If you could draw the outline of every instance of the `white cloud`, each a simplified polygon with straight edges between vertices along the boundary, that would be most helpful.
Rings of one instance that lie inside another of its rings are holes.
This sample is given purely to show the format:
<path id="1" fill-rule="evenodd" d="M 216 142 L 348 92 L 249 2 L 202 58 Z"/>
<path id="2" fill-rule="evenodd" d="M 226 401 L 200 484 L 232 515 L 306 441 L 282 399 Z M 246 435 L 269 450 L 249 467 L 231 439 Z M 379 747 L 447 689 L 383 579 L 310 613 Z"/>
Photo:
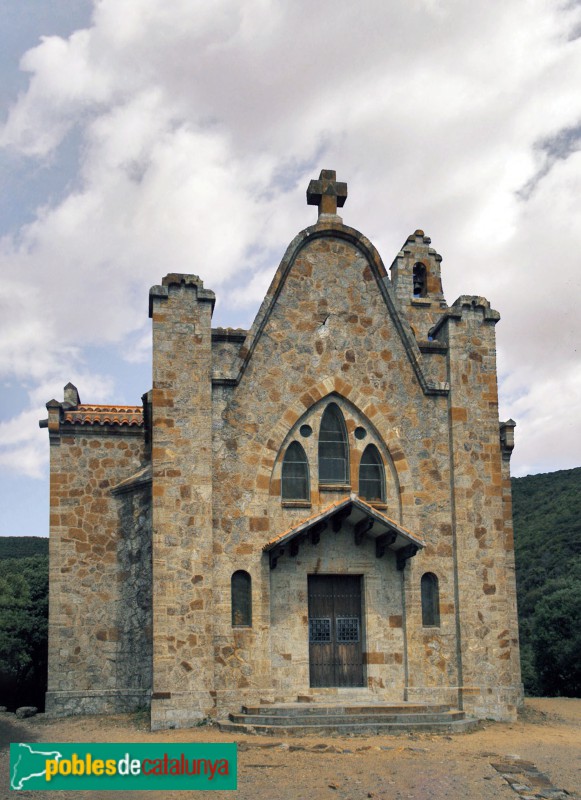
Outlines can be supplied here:
<path id="1" fill-rule="evenodd" d="M 246 283 L 240 285 L 239 290 L 230 298 L 230 303 L 233 308 L 258 307 L 264 298 L 273 278 L 272 268 L 255 273 Z"/>
<path id="2" fill-rule="evenodd" d="M 0 451 L 0 470 L 12 475 L 20 475 L 31 478 L 41 479 L 45 478 L 49 455 L 46 439 L 46 430 L 44 437 L 38 426 L 38 419 L 33 411 L 27 411 L 7 423 L 0 423 L 0 437 L 8 436 L 11 440 L 15 438 L 15 429 L 26 426 L 28 432 L 26 436 L 6 445 L 2 444 Z"/>
<path id="3" fill-rule="evenodd" d="M 136 364 L 145 364 L 151 362 L 152 344 L 152 334 L 148 325 L 146 330 L 138 333 L 128 339 L 123 357 L 126 362 Z M 148 387 L 142 387 L 144 392 Z"/>
<path id="4" fill-rule="evenodd" d="M 7 420 L 0 422 L 0 471 L 35 478 L 46 478 L 49 455 L 46 430 L 39 428 L 39 420 L 47 418 L 46 403 L 52 398 L 63 401 L 63 378 L 54 376 L 32 386 L 28 392 L 29 407 Z M 67 374 L 87 392 L 87 399 L 95 403 L 107 401 L 110 397 L 112 382 L 110 378 L 76 368 L 63 360 L 59 367 L 62 374 Z M 50 366 L 55 371 L 55 365 Z"/>
<path id="5" fill-rule="evenodd" d="M 443 280 L 449 302 L 462 293 L 485 294 L 503 315 L 498 330 L 505 397 L 528 419 L 518 433 L 546 450 L 542 430 L 571 431 L 556 408 L 550 425 L 535 425 L 534 420 L 551 414 L 550 394 L 566 396 L 577 356 L 570 343 L 579 340 L 579 283 L 574 276 L 581 235 L 575 212 L 580 180 L 579 152 L 555 163 L 529 196 L 518 195 L 548 164 L 539 143 L 581 122 L 581 43 L 568 39 L 581 18 L 581 7 L 538 0 L 508 3 L 417 0 L 404 6 L 371 0 L 362 7 L 347 3 L 260 0 L 203 2 L 196 0 L 98 0 L 91 27 L 66 38 L 48 37 L 22 57 L 22 68 L 30 73 L 29 89 L 17 99 L 0 134 L 6 153 L 25 154 L 37 164 L 68 153 L 67 135 L 75 129 L 80 137 L 76 180 L 57 202 L 40 197 L 35 220 L 1 241 L 0 269 L 10 282 L 0 326 L 0 374 L 40 387 L 73 369 L 86 376 L 85 347 L 133 342 L 126 360 L 142 361 L 148 339 L 144 329 L 148 288 L 169 271 L 196 272 L 219 296 L 223 324 L 239 324 L 241 309 L 258 302 L 290 240 L 301 227 L 314 222 L 314 211 L 304 207 L 305 184 L 323 168 L 334 168 L 351 189 L 343 219 L 372 238 L 388 265 L 409 232 L 422 226 L 444 257 Z M 514 456 L 516 464 L 533 463 L 526 446 Z M 87 384 L 80 391 L 89 400 L 100 387 Z"/>
<path id="6" fill-rule="evenodd" d="M 519 476 L 542 471 L 548 471 L 579 466 L 579 454 L 581 450 L 581 428 L 578 423 L 581 416 L 581 366 L 578 364 L 566 373 L 557 373 L 548 377 L 541 374 L 536 374 L 523 395 L 511 403 L 512 416 L 518 420 L 516 432 L 513 473 Z"/>

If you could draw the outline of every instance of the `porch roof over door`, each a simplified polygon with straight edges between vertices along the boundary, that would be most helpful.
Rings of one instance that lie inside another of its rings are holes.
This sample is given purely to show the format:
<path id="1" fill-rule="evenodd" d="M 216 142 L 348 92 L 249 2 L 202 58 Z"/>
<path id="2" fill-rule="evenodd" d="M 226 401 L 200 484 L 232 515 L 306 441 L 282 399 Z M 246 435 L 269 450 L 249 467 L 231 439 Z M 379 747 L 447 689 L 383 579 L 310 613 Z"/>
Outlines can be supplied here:
<path id="1" fill-rule="evenodd" d="M 351 494 L 325 508 L 318 514 L 310 517 L 272 539 L 262 549 L 269 554 L 271 570 L 275 568 L 280 557 L 286 554 L 296 556 L 302 543 L 318 544 L 322 533 L 328 530 L 337 533 L 346 521 L 353 530 L 355 544 L 359 545 L 364 538 L 374 539 L 376 548 L 376 557 L 381 558 L 389 548 L 397 553 L 397 566 L 401 571 L 405 566 L 405 562 L 426 545 L 420 537 L 406 529 L 358 497 L 355 493 Z"/>

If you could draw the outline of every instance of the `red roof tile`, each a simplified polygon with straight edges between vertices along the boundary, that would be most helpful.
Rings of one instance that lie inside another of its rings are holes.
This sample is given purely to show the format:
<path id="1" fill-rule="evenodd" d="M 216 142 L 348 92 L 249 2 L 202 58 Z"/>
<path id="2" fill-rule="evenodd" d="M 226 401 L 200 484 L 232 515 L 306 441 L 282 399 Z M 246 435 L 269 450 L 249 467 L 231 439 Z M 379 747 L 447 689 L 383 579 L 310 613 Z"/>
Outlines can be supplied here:
<path id="1" fill-rule="evenodd" d="M 91 405 L 80 405 L 70 410 L 63 410 L 63 423 L 75 425 L 100 425 L 138 427 L 143 427 L 143 406 L 109 405 L 93 404 Z"/>
<path id="2" fill-rule="evenodd" d="M 378 510 L 355 494 L 352 493 L 327 506 L 319 512 L 296 523 L 290 528 L 269 540 L 263 547 L 264 552 L 270 550 L 279 542 L 287 541 L 317 522 L 329 518 L 334 511 L 351 504 L 358 507 L 371 517 L 398 534 L 403 539 L 414 543 L 423 548 L 426 544 L 419 535 L 413 533 Z"/>

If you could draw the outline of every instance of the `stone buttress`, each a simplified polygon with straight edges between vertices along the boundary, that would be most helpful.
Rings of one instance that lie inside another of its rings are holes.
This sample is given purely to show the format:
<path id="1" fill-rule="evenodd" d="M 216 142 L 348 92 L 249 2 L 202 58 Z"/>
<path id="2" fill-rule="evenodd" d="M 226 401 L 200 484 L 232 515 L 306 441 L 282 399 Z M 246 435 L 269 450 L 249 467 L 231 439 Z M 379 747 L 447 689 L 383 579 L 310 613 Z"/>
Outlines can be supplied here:
<path id="1" fill-rule="evenodd" d="M 152 448 L 152 515 L 153 679 L 151 699 L 152 727 L 187 727 L 207 716 L 213 705 L 213 629 L 212 456 L 211 317 L 215 298 L 194 275 L 169 274 L 150 293 L 150 312 L 153 328 Z"/>

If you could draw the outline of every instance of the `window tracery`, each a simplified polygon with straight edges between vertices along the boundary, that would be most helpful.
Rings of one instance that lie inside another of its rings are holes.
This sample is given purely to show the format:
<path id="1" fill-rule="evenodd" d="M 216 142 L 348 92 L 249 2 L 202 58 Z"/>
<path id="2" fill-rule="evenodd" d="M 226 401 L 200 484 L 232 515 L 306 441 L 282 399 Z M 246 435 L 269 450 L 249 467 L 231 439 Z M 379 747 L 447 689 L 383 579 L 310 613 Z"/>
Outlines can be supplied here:
<path id="1" fill-rule="evenodd" d="M 359 474 L 359 495 L 366 500 L 385 503 L 385 474 L 383 461 L 377 448 L 374 444 L 369 444 L 365 449 L 360 463 Z"/>
<path id="2" fill-rule="evenodd" d="M 282 466 L 281 483 L 281 492 L 283 500 L 306 500 L 310 499 L 309 479 L 309 464 L 304 449 L 299 442 L 293 441 L 286 450 Z"/>
<path id="3" fill-rule="evenodd" d="M 319 436 L 319 484 L 349 484 L 349 458 L 346 427 L 342 413 L 336 403 L 329 403 L 322 415 Z"/>

